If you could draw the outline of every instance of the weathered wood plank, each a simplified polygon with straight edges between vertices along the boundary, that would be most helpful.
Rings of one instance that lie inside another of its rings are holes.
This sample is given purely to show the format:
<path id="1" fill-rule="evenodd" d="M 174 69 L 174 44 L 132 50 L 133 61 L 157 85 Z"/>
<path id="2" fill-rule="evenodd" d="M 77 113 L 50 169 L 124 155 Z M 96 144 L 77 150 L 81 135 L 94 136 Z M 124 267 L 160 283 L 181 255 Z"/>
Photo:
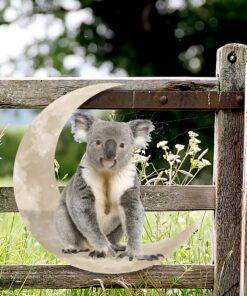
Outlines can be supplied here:
<path id="1" fill-rule="evenodd" d="M 146 211 L 174 211 L 197 210 L 215 210 L 215 186 L 196 186 L 190 185 L 192 186 L 141 186 L 141 192 L 142 200 Z"/>
<path id="2" fill-rule="evenodd" d="M 244 148 L 243 169 L 243 191 L 242 212 L 242 219 L 241 240 L 241 257 L 240 290 L 240 295 L 247 295 L 247 104 L 245 104 L 244 115 Z M 246 63 L 245 74 L 245 93 L 247 96 L 247 65 Z"/>
<path id="3" fill-rule="evenodd" d="M 198 210 L 215 210 L 215 186 L 141 186 L 141 195 L 144 206 L 146 211 L 175 211 Z M 18 210 L 16 204 L 12 187 L 0 187 L 0 212 L 17 212 Z"/>
<path id="4" fill-rule="evenodd" d="M 243 155 L 243 111 L 219 111 L 216 117 L 215 133 L 216 131 L 215 162 L 216 203 L 215 226 L 216 239 L 215 260 L 215 278 L 214 295 L 239 295 L 240 265 L 241 218 L 242 185 Z M 229 44 L 219 49 L 217 53 L 217 74 L 220 84 L 220 91 L 236 91 L 244 88 L 244 72 L 243 68 L 247 60 L 246 50 L 246 46 L 237 44 Z"/>
<path id="5" fill-rule="evenodd" d="M 101 274 L 93 273 L 75 268 L 71 266 L 63 265 L 2 265 L 0 268 L 0 289 L 16 289 L 20 288 L 29 289 L 55 289 L 78 288 L 87 288 L 93 286 L 100 286 L 100 280 L 104 286 L 109 288 L 122 287 L 127 287 L 154 288 L 199 288 L 212 289 L 213 285 L 213 278 L 214 267 L 211 265 L 157 265 L 141 271 L 123 274 Z"/>
<path id="6" fill-rule="evenodd" d="M 175 78 L 171 77 L 165 78 L 131 78 L 96 80 L 86 80 L 78 78 L 60 78 L 38 79 L 33 79 L 29 78 L 23 79 L 4 79 L 0 80 L 0 108 L 37 108 L 46 106 L 56 99 L 65 94 L 78 88 L 98 83 L 111 82 L 123 83 L 122 87 L 115 90 L 124 91 L 218 91 L 218 82 L 216 78 L 185 78 L 187 77 Z"/>

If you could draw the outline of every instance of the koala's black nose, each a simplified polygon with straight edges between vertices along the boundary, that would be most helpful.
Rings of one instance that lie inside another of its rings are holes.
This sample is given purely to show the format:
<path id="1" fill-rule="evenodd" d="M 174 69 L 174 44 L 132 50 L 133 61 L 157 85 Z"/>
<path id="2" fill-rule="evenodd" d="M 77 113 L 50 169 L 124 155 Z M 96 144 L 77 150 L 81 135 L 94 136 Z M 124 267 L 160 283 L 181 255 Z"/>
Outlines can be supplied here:
<path id="1" fill-rule="evenodd" d="M 106 158 L 111 160 L 112 159 L 114 158 L 116 154 L 116 150 L 117 144 L 114 140 L 110 139 L 105 142 L 105 154 Z"/>

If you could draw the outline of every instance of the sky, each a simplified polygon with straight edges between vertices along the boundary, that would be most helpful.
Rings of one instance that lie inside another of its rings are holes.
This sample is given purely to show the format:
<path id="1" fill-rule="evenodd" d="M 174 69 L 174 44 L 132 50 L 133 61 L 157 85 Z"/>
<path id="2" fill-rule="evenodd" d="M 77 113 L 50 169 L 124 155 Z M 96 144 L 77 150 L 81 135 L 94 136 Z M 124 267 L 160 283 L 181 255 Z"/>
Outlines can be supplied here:
<path id="1" fill-rule="evenodd" d="M 7 109 L 4 109 L 0 110 L 0 132 L 4 127 L 11 128 L 20 127 L 24 127 L 30 124 L 32 121 L 37 115 L 37 114 L 28 109 L 20 110 Z"/>

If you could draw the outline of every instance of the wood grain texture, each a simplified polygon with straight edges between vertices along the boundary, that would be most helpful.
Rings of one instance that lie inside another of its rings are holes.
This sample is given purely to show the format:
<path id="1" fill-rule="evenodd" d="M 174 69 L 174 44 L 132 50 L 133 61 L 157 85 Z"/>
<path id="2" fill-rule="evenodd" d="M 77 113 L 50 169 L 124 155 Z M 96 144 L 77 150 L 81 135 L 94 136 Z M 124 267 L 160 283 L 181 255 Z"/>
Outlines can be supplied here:
<path id="1" fill-rule="evenodd" d="M 100 286 L 100 280 L 105 287 L 111 288 L 128 286 L 126 287 L 159 288 L 199 288 L 212 289 L 213 285 L 213 273 L 214 267 L 211 265 L 157 265 L 141 271 L 123 274 L 118 274 L 114 275 L 93 273 L 75 268 L 67 265 L 2 265 L 1 268 L 0 285 L 0 289 L 17 289 L 22 287 L 25 289 L 57 289 L 80 288 L 87 288 L 93 286 Z"/>
<path id="2" fill-rule="evenodd" d="M 141 186 L 141 197 L 146 211 L 175 211 L 198 210 L 215 210 L 215 186 Z M 12 187 L 0 187 L 0 212 L 17 212 L 18 210 L 16 204 Z"/>
<path id="3" fill-rule="evenodd" d="M 247 105 L 245 102 L 244 115 L 244 148 L 243 169 L 243 190 L 242 211 L 242 219 L 241 240 L 241 260 L 240 281 L 240 295 L 247 295 Z M 245 97 L 247 96 L 247 65 L 246 63 L 245 74 L 245 92 L 246 96 Z"/>
<path id="4" fill-rule="evenodd" d="M 216 117 L 215 132 L 217 133 L 215 147 L 215 163 L 216 203 L 215 226 L 216 238 L 215 261 L 215 278 L 214 295 L 239 295 L 240 265 L 241 218 L 242 185 L 243 167 L 243 111 L 219 111 Z M 233 91 L 243 89 L 243 67 L 246 61 L 246 55 L 242 53 L 246 50 L 246 46 L 237 44 L 229 44 L 219 49 L 217 53 L 217 74 L 220 84 L 220 91 Z M 237 57 L 233 63 L 231 60 L 230 55 Z"/>
<path id="5" fill-rule="evenodd" d="M 218 82 L 216 78 L 185 78 L 187 77 L 175 78 L 171 77 L 167 78 L 129 78 L 117 79 L 95 80 L 85 80 L 78 78 L 66 78 L 58 77 L 60 78 L 38 79 L 33 79 L 29 78 L 23 79 L 4 79 L 0 80 L 0 108 L 38 108 L 46 106 L 61 96 L 69 92 L 79 88 L 94 84 L 109 82 L 123 83 L 122 87 L 115 90 L 126 91 L 126 90 L 133 91 L 144 90 L 151 91 L 218 91 Z"/>

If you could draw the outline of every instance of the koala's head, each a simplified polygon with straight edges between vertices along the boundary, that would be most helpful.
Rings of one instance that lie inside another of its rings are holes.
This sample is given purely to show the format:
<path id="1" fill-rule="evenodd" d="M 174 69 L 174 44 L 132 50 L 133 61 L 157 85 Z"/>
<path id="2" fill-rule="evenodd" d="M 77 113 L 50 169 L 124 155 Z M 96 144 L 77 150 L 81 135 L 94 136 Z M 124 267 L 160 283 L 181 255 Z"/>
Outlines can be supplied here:
<path id="1" fill-rule="evenodd" d="M 80 143 L 85 142 L 87 143 L 86 155 L 93 167 L 99 170 L 101 169 L 106 170 L 117 170 L 122 168 L 130 162 L 132 153 L 134 147 L 142 149 L 145 149 L 150 139 L 150 132 L 155 128 L 150 120 L 134 120 L 126 123 L 124 122 L 117 122 L 105 121 L 94 118 L 92 115 L 78 111 L 72 115 L 72 133 L 76 141 Z"/>

